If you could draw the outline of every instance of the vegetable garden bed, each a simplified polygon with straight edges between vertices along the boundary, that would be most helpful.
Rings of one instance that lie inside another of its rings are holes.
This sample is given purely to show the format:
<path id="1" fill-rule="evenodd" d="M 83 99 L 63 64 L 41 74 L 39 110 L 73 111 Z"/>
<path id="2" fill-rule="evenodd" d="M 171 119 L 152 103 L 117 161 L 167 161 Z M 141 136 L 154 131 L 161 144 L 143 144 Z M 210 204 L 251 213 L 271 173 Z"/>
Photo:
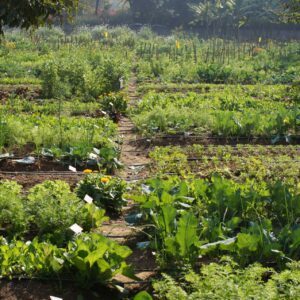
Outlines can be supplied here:
<path id="1" fill-rule="evenodd" d="M 299 299 L 300 181 L 300 112 L 297 79 L 300 73 L 298 41 L 283 44 L 267 41 L 258 45 L 218 39 L 205 40 L 180 36 L 162 37 L 133 32 L 126 28 L 96 28 L 91 31 L 83 29 L 68 36 L 56 29 L 44 29 L 30 36 L 16 31 L 7 35 L 0 48 L 0 142 L 0 299 L 47 299 L 51 295 L 71 299 L 151 299 L 150 293 L 158 299 L 195 299 L 252 297 L 256 299 Z"/>

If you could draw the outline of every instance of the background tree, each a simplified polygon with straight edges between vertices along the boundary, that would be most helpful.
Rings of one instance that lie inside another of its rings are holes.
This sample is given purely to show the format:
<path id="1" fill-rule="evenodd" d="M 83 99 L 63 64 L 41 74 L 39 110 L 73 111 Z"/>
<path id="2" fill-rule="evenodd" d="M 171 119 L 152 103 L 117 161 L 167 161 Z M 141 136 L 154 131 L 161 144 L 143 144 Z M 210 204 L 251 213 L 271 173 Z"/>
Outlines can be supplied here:
<path id="1" fill-rule="evenodd" d="M 286 22 L 296 23 L 300 23 L 300 0 L 283 0 L 283 4 L 284 10 L 283 17 Z"/>
<path id="2" fill-rule="evenodd" d="M 255 25 L 260 24 L 275 23 L 279 21 L 278 15 L 278 11 L 280 4 L 279 0 L 263 0 L 265 1 L 257 0 L 201 0 L 198 4 L 190 5 L 191 9 L 195 12 L 196 21 L 200 22 L 204 26 L 209 26 L 207 27 L 216 26 L 220 27 L 229 26 L 237 29 L 246 25 Z"/>
<path id="3" fill-rule="evenodd" d="M 0 32 L 3 33 L 3 26 L 27 28 L 36 27 L 45 24 L 49 17 L 50 16 L 59 16 L 66 15 L 71 16 L 76 9 L 78 4 L 78 0 L 38 0 L 34 1 L 28 0 L 0 0 Z"/>
<path id="4" fill-rule="evenodd" d="M 95 10 L 95 14 L 98 15 L 99 5 L 100 7 L 100 0 L 96 0 Z"/>

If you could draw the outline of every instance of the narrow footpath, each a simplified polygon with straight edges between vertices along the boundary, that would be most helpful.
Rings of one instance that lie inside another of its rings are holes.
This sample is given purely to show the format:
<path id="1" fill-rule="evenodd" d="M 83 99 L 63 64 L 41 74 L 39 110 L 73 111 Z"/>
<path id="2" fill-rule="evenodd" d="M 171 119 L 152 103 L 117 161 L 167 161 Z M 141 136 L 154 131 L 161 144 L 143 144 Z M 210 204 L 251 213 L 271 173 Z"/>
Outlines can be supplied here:
<path id="1" fill-rule="evenodd" d="M 137 242 L 141 242 L 140 238 L 143 228 L 139 226 L 131 226 L 125 221 L 124 216 L 116 220 L 111 219 L 108 223 L 101 225 L 101 232 L 105 235 L 131 248 L 133 252 L 127 261 L 133 266 L 136 276 L 141 279 L 141 282 L 135 282 L 123 276 L 117 276 L 116 279 L 124 284 L 127 289 L 132 291 L 147 288 L 150 277 L 154 276 L 156 267 L 155 258 L 150 250 L 146 250 L 138 249 Z M 122 139 L 123 143 L 122 143 L 120 159 L 124 167 L 116 175 L 129 182 L 142 178 L 147 177 L 147 165 L 149 162 L 147 146 L 142 145 L 137 142 L 139 138 L 134 129 L 134 125 L 128 116 L 123 116 L 120 121 L 119 124 L 118 132 Z M 139 98 L 137 91 L 137 79 L 135 73 L 132 73 L 128 88 L 129 108 L 135 106 Z M 132 209 L 132 203 L 129 202 L 127 207 L 123 208 L 125 214 Z"/>

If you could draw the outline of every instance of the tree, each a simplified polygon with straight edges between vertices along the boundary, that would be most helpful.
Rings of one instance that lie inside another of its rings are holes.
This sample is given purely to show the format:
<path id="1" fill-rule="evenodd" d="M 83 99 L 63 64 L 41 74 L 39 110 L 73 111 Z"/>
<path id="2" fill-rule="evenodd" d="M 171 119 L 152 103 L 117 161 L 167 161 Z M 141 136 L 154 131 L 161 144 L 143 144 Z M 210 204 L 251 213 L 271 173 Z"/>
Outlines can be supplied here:
<path id="1" fill-rule="evenodd" d="M 100 0 L 96 0 L 95 13 L 97 16 L 98 14 L 98 12 L 100 4 Z"/>
<path id="2" fill-rule="evenodd" d="M 197 18 L 197 21 L 203 25 L 210 26 L 214 26 L 217 24 L 222 24 L 226 23 L 227 19 L 233 17 L 233 13 L 235 8 L 236 2 L 235 0 L 203 0 L 196 4 L 191 4 L 190 7 L 194 12 Z M 232 20 L 231 21 L 232 24 Z"/>
<path id="3" fill-rule="evenodd" d="M 285 21 L 293 23 L 300 23 L 300 0 L 283 0 L 283 4 L 284 10 L 283 17 Z"/>
<path id="4" fill-rule="evenodd" d="M 197 5 L 191 5 L 191 7 L 194 11 L 199 21 L 203 22 L 209 25 L 215 24 L 216 22 L 220 25 L 229 24 L 236 28 L 249 24 L 253 25 L 270 23 L 274 23 L 278 22 L 278 18 L 279 0 L 227 0 L 203 0 Z"/>
<path id="5" fill-rule="evenodd" d="M 50 16 L 59 16 L 66 15 L 71 16 L 73 12 L 77 9 L 78 0 L 12 0 L 0 0 L 0 33 L 3 34 L 3 26 L 15 27 L 19 27 L 27 29 L 31 27 L 37 27 L 46 23 L 46 22 Z"/>

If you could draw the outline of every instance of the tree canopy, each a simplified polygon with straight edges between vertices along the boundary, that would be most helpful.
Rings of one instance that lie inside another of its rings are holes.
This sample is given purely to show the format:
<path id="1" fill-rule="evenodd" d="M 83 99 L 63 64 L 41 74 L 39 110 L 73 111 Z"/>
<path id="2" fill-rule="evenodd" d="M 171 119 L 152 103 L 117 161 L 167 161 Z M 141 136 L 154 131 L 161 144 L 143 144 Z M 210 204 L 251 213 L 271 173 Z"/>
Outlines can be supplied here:
<path id="1" fill-rule="evenodd" d="M 287 21 L 290 22 L 296 23 L 300 23 L 300 0 L 286 0 L 284 4 L 285 10 L 284 16 Z"/>
<path id="2" fill-rule="evenodd" d="M 71 15 L 77 7 L 78 3 L 78 0 L 7 0 L 3 1 L 0 1 L 0 33 L 3 33 L 3 26 L 15 27 L 19 27 L 27 29 L 31 27 L 36 27 L 45 23 L 50 16 Z"/>
<path id="3" fill-rule="evenodd" d="M 166 24 L 174 22 L 178 25 L 187 25 L 193 23 L 199 23 L 203 26 L 225 26 L 240 27 L 246 25 L 252 25 L 272 23 L 293 22 L 299 21 L 300 0 L 210 0 L 123 0 L 129 4 L 136 21 L 146 23 L 159 23 L 163 22 Z"/>

